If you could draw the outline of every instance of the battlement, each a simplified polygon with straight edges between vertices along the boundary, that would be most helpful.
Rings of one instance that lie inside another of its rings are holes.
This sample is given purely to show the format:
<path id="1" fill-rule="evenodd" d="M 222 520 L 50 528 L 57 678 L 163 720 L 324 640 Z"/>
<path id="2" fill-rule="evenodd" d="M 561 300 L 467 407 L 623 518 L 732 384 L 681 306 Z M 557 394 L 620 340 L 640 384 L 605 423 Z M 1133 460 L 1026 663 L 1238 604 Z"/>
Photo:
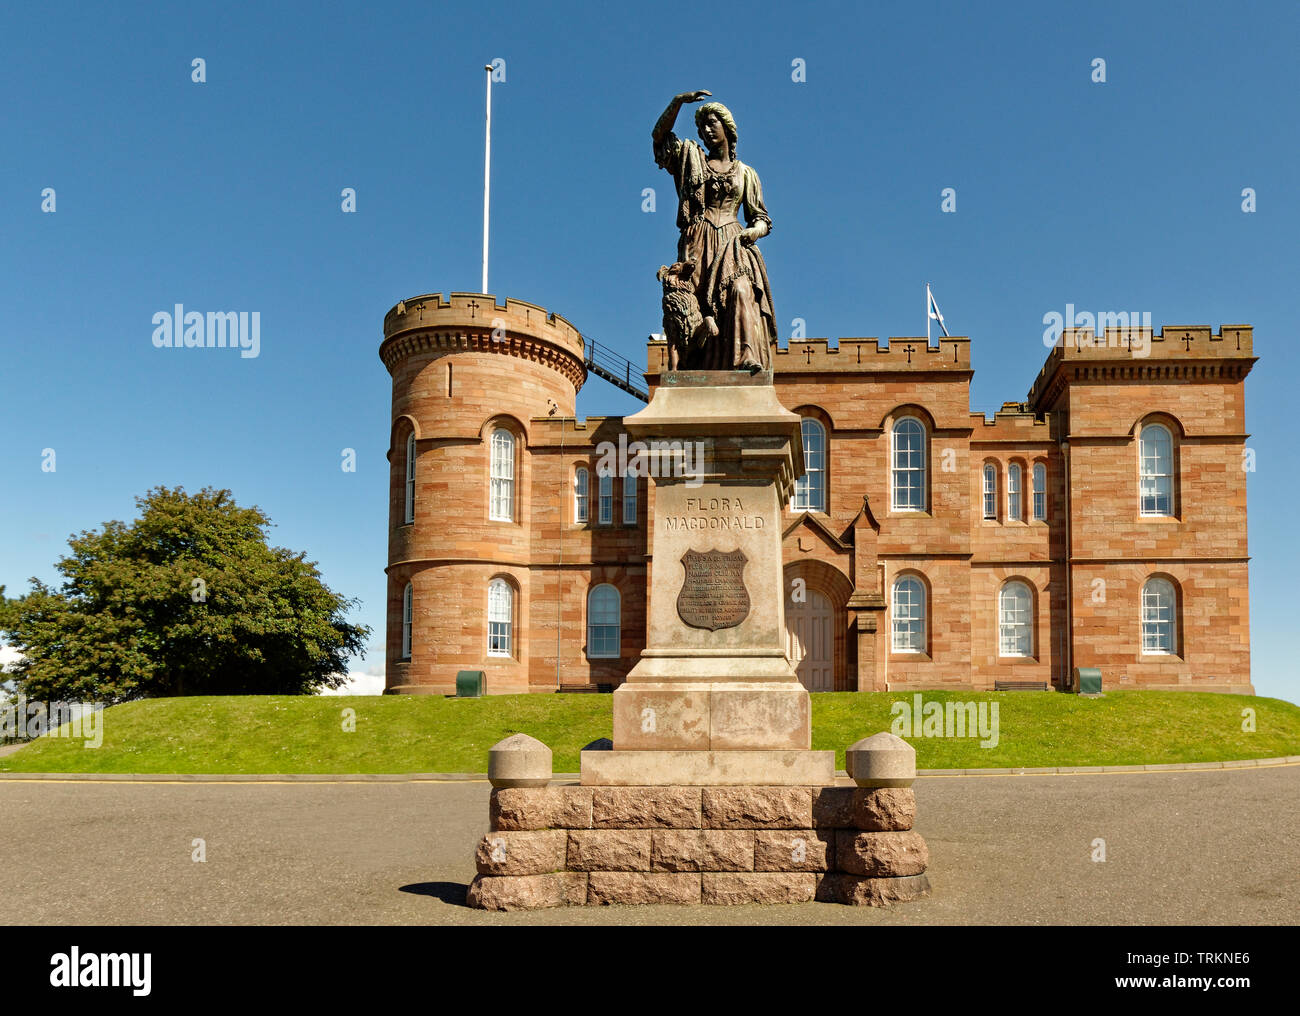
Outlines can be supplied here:
<path id="1" fill-rule="evenodd" d="M 509 298 L 499 305 L 494 295 L 452 292 L 446 299 L 441 293 L 426 294 L 401 301 L 385 314 L 380 356 L 391 372 L 399 358 L 416 350 L 429 348 L 501 353 L 549 363 L 571 379 L 578 389 L 586 379 L 583 336 L 563 316 L 526 301 Z"/>
<path id="2" fill-rule="evenodd" d="M 441 293 L 425 294 L 400 301 L 384 316 L 383 331 L 385 339 L 410 329 L 454 327 L 483 330 L 502 329 L 506 333 L 519 333 L 550 340 L 581 357 L 584 347 L 580 331 L 562 316 L 535 304 L 511 298 L 499 305 L 493 294 L 452 292 L 446 299 Z"/>
<path id="3" fill-rule="evenodd" d="M 1102 336 L 1097 336 L 1092 328 L 1064 329 L 1060 338 L 1052 347 L 1028 395 L 1028 405 L 1039 405 L 1062 365 L 1081 362 L 1124 361 L 1135 363 L 1149 362 L 1238 360 L 1244 362 L 1246 371 L 1253 362 L 1253 325 L 1222 325 L 1217 335 L 1209 325 L 1182 326 L 1166 325 L 1158 335 L 1149 327 L 1106 327 Z"/>
<path id="4" fill-rule="evenodd" d="M 1038 416 L 1027 403 L 1004 402 L 1002 408 L 996 411 L 991 418 L 980 412 L 972 412 L 970 416 L 972 430 L 971 443 L 992 441 L 1017 443 L 1032 442 L 1043 442 L 1051 440 L 1049 419 Z"/>
<path id="5" fill-rule="evenodd" d="M 883 371 L 970 371 L 970 341 L 968 337 L 943 337 L 935 347 L 928 347 L 926 337 L 890 337 L 882 347 L 876 337 L 846 337 L 839 339 L 836 347 L 831 349 L 828 338 L 790 339 L 787 348 L 773 348 L 773 371 L 778 374 L 831 372 L 860 373 Z M 648 372 L 653 376 L 667 369 L 667 344 L 662 340 L 651 339 L 648 344 L 647 355 Z"/>

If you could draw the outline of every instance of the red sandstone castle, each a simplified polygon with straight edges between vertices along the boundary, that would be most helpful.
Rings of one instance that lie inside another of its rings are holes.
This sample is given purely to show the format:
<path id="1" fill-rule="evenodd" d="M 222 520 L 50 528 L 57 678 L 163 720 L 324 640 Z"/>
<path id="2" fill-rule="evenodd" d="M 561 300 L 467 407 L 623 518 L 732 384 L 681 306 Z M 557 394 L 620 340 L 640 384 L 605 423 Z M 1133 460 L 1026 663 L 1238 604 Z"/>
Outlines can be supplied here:
<path id="1" fill-rule="evenodd" d="M 970 339 L 853 339 L 793 341 L 773 355 L 774 386 L 782 404 L 802 417 L 805 472 L 782 520 L 789 657 L 810 691 L 992 689 L 1009 682 L 1070 689 L 1074 667 L 1100 667 L 1104 687 L 1251 692 L 1243 381 L 1254 363 L 1251 326 L 1201 327 L 1065 332 L 1023 402 L 1007 402 L 991 421 L 970 410 Z M 600 473 L 602 450 L 619 444 L 621 418 L 574 419 L 576 394 L 586 379 L 583 336 L 563 318 L 521 301 L 457 293 L 412 298 L 387 313 L 380 356 L 393 378 L 389 521 L 387 691 L 452 694 L 460 670 L 484 671 L 489 694 L 608 688 L 621 682 L 644 647 L 649 570 L 653 564 L 654 480 Z M 667 368 L 667 347 L 651 340 L 645 377 L 652 389 Z"/>

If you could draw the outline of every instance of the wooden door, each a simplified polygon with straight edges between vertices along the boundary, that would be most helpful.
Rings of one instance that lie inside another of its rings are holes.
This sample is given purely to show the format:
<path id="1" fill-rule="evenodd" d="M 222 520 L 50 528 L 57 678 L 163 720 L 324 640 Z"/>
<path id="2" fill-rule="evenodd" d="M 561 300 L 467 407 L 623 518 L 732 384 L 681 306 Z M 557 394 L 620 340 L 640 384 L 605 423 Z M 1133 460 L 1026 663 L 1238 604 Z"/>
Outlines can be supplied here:
<path id="1" fill-rule="evenodd" d="M 827 596 L 808 589 L 802 603 L 791 602 L 788 598 L 786 605 L 787 654 L 791 664 L 796 670 L 800 680 L 810 692 L 834 690 L 833 663 L 833 609 Z"/>

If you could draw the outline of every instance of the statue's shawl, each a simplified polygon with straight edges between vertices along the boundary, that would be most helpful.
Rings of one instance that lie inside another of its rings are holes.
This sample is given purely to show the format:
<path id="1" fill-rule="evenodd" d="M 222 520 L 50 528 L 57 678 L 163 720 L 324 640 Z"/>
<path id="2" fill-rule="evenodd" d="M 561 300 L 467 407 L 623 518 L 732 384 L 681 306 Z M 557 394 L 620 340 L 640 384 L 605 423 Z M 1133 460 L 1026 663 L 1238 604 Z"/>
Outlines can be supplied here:
<path id="1" fill-rule="evenodd" d="M 657 165 L 673 174 L 679 201 L 677 225 L 682 230 L 703 213 L 705 206 L 704 187 L 707 176 L 707 151 L 695 141 L 681 139 L 669 131 L 653 148 Z M 735 159 L 743 172 L 742 199 L 746 225 L 752 227 L 759 219 L 767 221 L 770 231 L 771 221 L 764 204 L 758 175 L 749 165 Z"/>

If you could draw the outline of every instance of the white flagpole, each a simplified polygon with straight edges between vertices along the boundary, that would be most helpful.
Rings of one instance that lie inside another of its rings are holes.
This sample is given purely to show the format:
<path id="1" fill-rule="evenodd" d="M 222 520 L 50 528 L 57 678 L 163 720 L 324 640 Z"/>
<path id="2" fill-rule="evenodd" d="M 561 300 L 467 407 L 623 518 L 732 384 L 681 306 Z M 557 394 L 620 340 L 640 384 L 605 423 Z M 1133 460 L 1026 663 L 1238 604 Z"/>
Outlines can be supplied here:
<path id="1" fill-rule="evenodd" d="M 482 293 L 488 294 L 489 211 L 490 181 L 490 149 L 492 65 L 484 65 L 487 73 L 486 96 L 485 155 L 484 174 L 483 237 L 482 280 Z"/>
<path id="2" fill-rule="evenodd" d="M 932 298 L 929 284 L 927 282 L 926 287 L 926 306 L 925 313 L 927 325 L 927 349 L 931 344 L 931 302 Z"/>

